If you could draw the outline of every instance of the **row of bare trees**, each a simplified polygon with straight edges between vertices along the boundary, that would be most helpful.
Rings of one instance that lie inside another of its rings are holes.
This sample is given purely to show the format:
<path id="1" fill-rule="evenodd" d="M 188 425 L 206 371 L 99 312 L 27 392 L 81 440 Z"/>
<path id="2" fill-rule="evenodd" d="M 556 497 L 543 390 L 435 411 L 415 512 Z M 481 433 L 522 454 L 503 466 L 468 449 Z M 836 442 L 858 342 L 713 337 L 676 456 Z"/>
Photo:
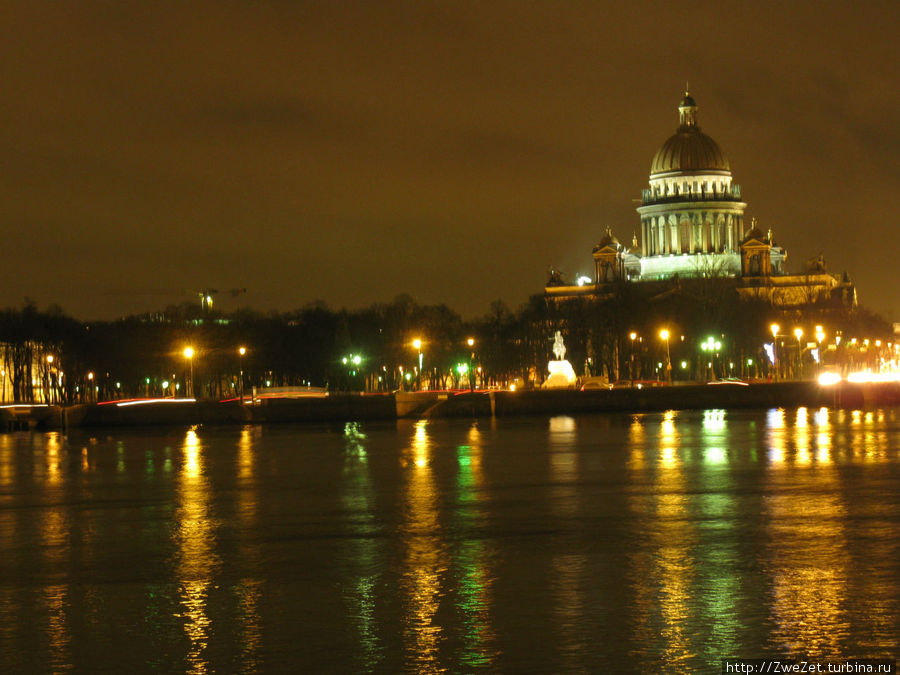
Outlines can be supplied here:
<path id="1" fill-rule="evenodd" d="M 762 345 L 770 322 L 824 324 L 847 335 L 889 336 L 888 324 L 865 310 L 815 304 L 802 311 L 781 311 L 764 302 L 741 300 L 731 279 L 697 278 L 658 284 L 623 284 L 604 296 L 556 301 L 537 294 L 515 312 L 498 299 L 484 316 L 467 322 L 446 305 L 420 305 L 407 295 L 357 310 L 333 310 L 318 302 L 292 312 L 263 314 L 245 309 L 225 315 L 187 304 L 160 312 L 108 322 L 81 322 L 66 315 L 58 306 L 41 311 L 32 303 L 0 311 L 0 342 L 4 399 L 17 401 L 76 402 L 139 396 L 175 395 L 186 391 L 193 370 L 193 392 L 200 397 L 225 399 L 255 387 L 322 386 L 335 390 L 393 390 L 412 387 L 435 388 L 506 385 L 516 380 L 536 387 L 545 379 L 555 331 L 561 330 L 568 350 L 567 357 L 580 376 L 604 375 L 611 379 L 658 377 L 666 346 L 659 336 L 662 327 L 669 329 L 671 361 L 692 365 L 678 376 L 688 379 L 705 376 L 696 346 L 708 335 L 721 342 L 721 362 L 763 363 Z M 196 350 L 190 362 L 182 352 L 187 345 Z"/>

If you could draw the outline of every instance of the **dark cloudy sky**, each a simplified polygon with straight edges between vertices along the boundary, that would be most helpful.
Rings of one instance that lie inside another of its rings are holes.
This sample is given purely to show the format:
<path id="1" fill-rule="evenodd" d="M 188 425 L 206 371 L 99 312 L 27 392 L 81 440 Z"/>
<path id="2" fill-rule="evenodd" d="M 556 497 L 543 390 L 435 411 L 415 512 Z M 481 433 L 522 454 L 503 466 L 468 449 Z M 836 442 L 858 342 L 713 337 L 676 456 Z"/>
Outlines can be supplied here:
<path id="1" fill-rule="evenodd" d="M 700 107 L 700 125 L 722 146 L 753 215 L 788 249 L 790 270 L 822 252 L 833 271 L 850 271 L 863 303 L 900 321 L 898 197 L 900 193 L 900 3 L 894 2 L 382 2 L 22 2 L 2 4 L 0 54 L 0 219 L 4 254 L 0 305 L 18 306 L 27 295 L 43 306 L 55 302 L 80 319 L 108 318 L 182 302 L 200 288 L 218 288 L 223 308 L 294 309 L 316 299 L 351 309 L 407 292 L 423 303 L 445 302 L 469 317 L 483 313 L 497 297 L 515 307 L 543 288 L 548 264 L 572 274 L 591 272 L 591 249 L 608 225 L 625 240 L 640 224 L 632 202 L 646 185 L 652 154 L 677 126 L 677 105 L 686 79 Z M 236 286 L 249 291 L 235 300 L 224 292 Z"/>

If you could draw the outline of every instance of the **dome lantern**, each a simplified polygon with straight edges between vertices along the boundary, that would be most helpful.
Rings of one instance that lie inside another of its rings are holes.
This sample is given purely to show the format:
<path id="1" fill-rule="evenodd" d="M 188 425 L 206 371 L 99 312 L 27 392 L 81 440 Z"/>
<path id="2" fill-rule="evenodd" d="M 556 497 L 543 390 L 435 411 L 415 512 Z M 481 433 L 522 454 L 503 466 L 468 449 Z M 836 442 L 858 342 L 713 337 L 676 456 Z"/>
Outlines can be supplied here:
<path id="1" fill-rule="evenodd" d="M 675 134 L 664 142 L 653 157 L 650 174 L 651 179 L 668 175 L 687 174 L 705 174 L 730 176 L 730 165 L 724 154 L 716 142 L 709 136 L 703 133 L 697 123 L 698 105 L 686 89 L 679 106 L 679 126 Z"/>
<path id="2" fill-rule="evenodd" d="M 680 123 L 679 129 L 685 128 L 696 127 L 696 117 L 698 108 L 695 101 L 690 95 L 686 85 L 684 96 L 678 108 L 679 111 Z"/>

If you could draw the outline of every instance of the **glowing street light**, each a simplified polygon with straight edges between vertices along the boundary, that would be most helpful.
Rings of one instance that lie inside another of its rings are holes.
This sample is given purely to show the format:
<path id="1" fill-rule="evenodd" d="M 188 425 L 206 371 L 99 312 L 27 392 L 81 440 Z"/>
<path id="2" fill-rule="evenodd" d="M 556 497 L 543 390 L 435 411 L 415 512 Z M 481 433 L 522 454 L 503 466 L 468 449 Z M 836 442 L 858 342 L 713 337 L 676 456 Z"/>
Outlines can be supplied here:
<path id="1" fill-rule="evenodd" d="M 672 371 L 671 363 L 669 347 L 669 341 L 670 333 L 668 329 L 662 329 L 660 332 L 660 338 L 664 340 L 666 345 L 666 354 L 667 358 L 666 363 L 666 370 L 667 382 L 671 384 L 671 369 Z"/>
<path id="2" fill-rule="evenodd" d="M 631 347 L 630 360 L 630 372 L 632 389 L 634 386 L 635 375 L 634 372 L 634 347 L 635 341 L 638 337 L 636 331 L 631 331 L 629 335 Z"/>
<path id="3" fill-rule="evenodd" d="M 417 378 L 419 385 L 419 389 L 421 389 L 421 378 L 423 362 L 422 343 L 421 339 L 416 338 L 412 341 L 412 345 L 418 352 L 418 360 L 419 368 Z"/>
<path id="4" fill-rule="evenodd" d="M 470 388 L 470 392 L 474 391 L 475 377 L 475 354 L 474 350 L 475 340 L 473 337 L 468 337 L 466 343 L 470 350 L 470 357 L 467 371 Z"/>
<path id="5" fill-rule="evenodd" d="M 193 359 L 195 352 L 191 346 L 189 346 L 184 349 L 183 354 L 185 358 L 189 361 L 190 367 L 190 379 L 188 385 L 188 390 L 187 394 L 189 398 L 194 398 L 194 386 L 193 363 Z"/>
<path id="6" fill-rule="evenodd" d="M 240 387 L 240 403 L 243 404 L 244 396 L 244 384 L 243 367 L 242 363 L 243 361 L 243 357 L 246 353 L 247 349 L 243 346 L 238 347 L 239 363 Z"/>
<path id="7" fill-rule="evenodd" d="M 803 331 L 801 327 L 794 328 L 794 334 L 796 337 L 798 345 L 797 374 L 797 379 L 802 379 L 802 348 L 801 339 L 803 335 Z"/>

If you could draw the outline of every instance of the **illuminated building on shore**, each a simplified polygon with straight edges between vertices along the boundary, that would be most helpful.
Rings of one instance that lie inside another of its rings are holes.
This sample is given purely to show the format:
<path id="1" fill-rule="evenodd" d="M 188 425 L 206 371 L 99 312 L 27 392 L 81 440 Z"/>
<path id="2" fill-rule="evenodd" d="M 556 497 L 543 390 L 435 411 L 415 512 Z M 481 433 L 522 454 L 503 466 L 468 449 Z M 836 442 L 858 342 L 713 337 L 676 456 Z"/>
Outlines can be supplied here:
<path id="1" fill-rule="evenodd" d="M 855 287 L 847 276 L 828 273 L 821 256 L 810 261 L 804 274 L 787 275 L 784 266 L 787 254 L 774 240 L 771 229 L 764 233 L 753 219 L 749 228 L 745 227 L 744 211 L 747 207 L 740 186 L 733 181 L 730 164 L 718 144 L 700 129 L 698 122 L 698 105 L 686 90 L 678 107 L 679 125 L 675 133 L 662 144 L 651 161 L 649 186 L 643 190 L 637 211 L 640 218 L 640 244 L 636 234 L 630 246 L 622 245 L 609 228 L 593 250 L 594 279 L 581 278 L 578 284 L 569 284 L 558 271 L 552 270 L 545 290 L 547 297 L 563 299 L 571 297 L 609 294 L 618 282 L 671 282 L 683 278 L 713 278 L 734 279 L 741 297 L 764 299 L 781 308 L 823 303 L 832 303 L 852 306 L 856 304 Z"/>

